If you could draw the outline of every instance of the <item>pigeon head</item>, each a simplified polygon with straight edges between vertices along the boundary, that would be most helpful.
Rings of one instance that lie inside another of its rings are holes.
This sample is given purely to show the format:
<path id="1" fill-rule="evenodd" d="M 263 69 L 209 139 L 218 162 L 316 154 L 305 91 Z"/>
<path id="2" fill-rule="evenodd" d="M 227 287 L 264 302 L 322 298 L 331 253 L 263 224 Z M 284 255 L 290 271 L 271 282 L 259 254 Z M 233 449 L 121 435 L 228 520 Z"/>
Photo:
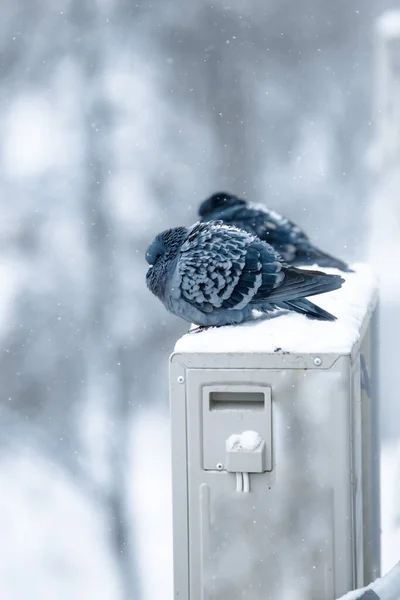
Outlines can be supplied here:
<path id="1" fill-rule="evenodd" d="M 214 213 L 215 211 L 219 211 L 229 207 L 240 205 L 245 205 L 246 201 L 237 197 L 237 196 L 224 192 L 219 192 L 212 195 L 201 203 L 200 207 L 198 212 L 201 217 L 205 217 L 210 215 Z"/>
<path id="2" fill-rule="evenodd" d="M 189 232 L 188 228 L 184 227 L 178 227 L 166 230 L 157 235 L 147 249 L 145 255 L 146 261 L 150 266 L 146 275 L 146 281 L 149 288 L 157 297 L 162 298 L 164 294 L 165 286 L 175 264 L 175 260 L 183 243 L 187 237 Z"/>
<path id="3" fill-rule="evenodd" d="M 153 241 L 149 246 L 146 251 L 145 258 L 150 267 L 153 267 L 160 258 L 164 255 L 166 250 L 165 245 L 160 233 Z"/>

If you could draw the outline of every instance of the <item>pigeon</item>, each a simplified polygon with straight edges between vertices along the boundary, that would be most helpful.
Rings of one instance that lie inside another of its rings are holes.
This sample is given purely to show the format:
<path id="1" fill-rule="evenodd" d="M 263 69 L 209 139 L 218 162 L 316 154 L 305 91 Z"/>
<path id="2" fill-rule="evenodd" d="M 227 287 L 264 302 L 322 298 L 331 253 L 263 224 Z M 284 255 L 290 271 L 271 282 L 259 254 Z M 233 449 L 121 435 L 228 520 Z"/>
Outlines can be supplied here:
<path id="1" fill-rule="evenodd" d="M 314 246 L 304 231 L 290 220 L 261 204 L 248 203 L 244 200 L 226 192 L 219 192 L 212 195 L 201 203 L 199 210 L 202 221 L 221 220 L 226 224 L 235 226 L 254 234 L 274 247 L 287 263 L 306 266 L 316 264 L 321 267 L 330 267 L 338 269 L 344 272 L 353 272 L 345 262 L 333 257 Z"/>
<path id="2" fill-rule="evenodd" d="M 147 285 L 151 292 L 162 301 L 167 310 L 187 321 L 203 328 L 243 323 L 261 317 L 266 318 L 271 311 L 293 311 L 314 319 L 333 322 L 336 317 L 307 300 L 306 297 L 338 289 L 344 282 L 343 277 L 310 270 L 302 270 L 286 264 L 273 248 L 253 234 L 219 222 L 198 222 L 190 227 L 181 226 L 166 230 L 157 235 L 146 251 L 146 260 L 150 266 L 146 275 Z"/>

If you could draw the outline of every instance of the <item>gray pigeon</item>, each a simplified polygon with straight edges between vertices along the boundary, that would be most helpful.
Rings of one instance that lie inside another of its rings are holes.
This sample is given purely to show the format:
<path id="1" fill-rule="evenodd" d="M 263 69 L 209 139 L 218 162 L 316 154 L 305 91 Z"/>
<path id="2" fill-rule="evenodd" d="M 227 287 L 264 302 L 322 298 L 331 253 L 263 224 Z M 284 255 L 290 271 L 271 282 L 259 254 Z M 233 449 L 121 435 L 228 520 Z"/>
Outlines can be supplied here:
<path id="1" fill-rule="evenodd" d="M 342 277 L 309 270 L 301 270 L 284 263 L 278 253 L 268 244 L 252 234 L 217 222 L 197 223 L 190 227 L 178 227 L 159 233 L 147 249 L 146 259 L 150 266 L 146 275 L 147 286 L 163 303 L 169 311 L 189 322 L 203 327 L 235 324 L 256 319 L 255 310 L 265 314 L 278 309 L 291 310 L 315 319 L 334 321 L 335 317 L 304 298 L 340 288 L 344 281 Z"/>
<path id="2" fill-rule="evenodd" d="M 341 260 L 330 255 L 313 245 L 306 233 L 297 225 L 285 217 L 263 205 L 250 203 L 234 195 L 224 192 L 217 192 L 202 202 L 199 208 L 199 214 L 203 221 L 221 221 L 226 224 L 234 226 L 254 234 L 271 245 L 283 258 L 288 263 L 298 265 L 316 264 L 322 267 L 333 267 L 345 272 L 353 272 L 346 263 Z"/>

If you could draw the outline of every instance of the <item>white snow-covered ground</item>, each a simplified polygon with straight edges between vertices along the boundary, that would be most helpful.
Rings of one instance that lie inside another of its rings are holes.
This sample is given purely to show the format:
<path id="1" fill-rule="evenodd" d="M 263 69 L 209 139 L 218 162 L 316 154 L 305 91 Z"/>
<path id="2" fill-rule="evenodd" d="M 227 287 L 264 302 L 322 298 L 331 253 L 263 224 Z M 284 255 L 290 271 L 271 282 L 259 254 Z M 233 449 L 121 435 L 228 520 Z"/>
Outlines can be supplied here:
<path id="1" fill-rule="evenodd" d="M 296 313 L 288 313 L 277 318 L 265 319 L 255 322 L 233 326 L 213 328 L 197 333 L 185 334 L 175 345 L 175 352 L 272 352 L 277 348 L 292 352 L 333 352 L 346 353 L 350 351 L 359 334 L 360 326 L 367 312 L 373 305 L 376 299 L 377 281 L 368 265 L 353 265 L 355 273 L 340 273 L 346 280 L 341 289 L 313 297 L 309 300 L 338 317 L 336 322 L 314 321 Z M 323 270 L 338 275 L 339 271 L 332 269 Z"/>
<path id="2" fill-rule="evenodd" d="M 0 461 L 0 598 L 6 600 L 84 600 L 94 598 L 98 600 L 118 600 L 122 598 L 113 556 L 110 551 L 107 526 L 100 513 L 93 509 L 93 504 L 77 485 L 55 464 L 50 462 L 48 456 L 42 457 L 39 453 L 25 449 L 17 449 Z"/>
<path id="3" fill-rule="evenodd" d="M 172 564 L 172 511 L 170 451 L 169 434 L 169 421 L 154 410 L 145 413 L 137 420 L 133 434 L 132 454 L 133 460 L 133 472 L 131 492 L 131 499 L 135 530 L 138 537 L 139 568 L 142 578 L 142 600 L 172 600 L 173 596 Z"/>

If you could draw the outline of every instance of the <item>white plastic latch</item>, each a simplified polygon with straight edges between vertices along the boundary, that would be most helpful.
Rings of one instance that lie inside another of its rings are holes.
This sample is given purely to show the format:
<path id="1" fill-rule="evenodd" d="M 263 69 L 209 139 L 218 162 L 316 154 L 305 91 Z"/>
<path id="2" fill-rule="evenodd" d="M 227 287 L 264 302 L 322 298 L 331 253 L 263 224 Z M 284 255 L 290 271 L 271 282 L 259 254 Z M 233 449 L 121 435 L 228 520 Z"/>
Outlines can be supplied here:
<path id="1" fill-rule="evenodd" d="M 265 442 L 257 432 L 253 431 L 246 431 L 240 434 L 232 434 L 226 441 L 226 454 L 225 467 L 228 472 L 236 472 L 259 473 L 266 471 L 266 449 Z"/>
<path id="2" fill-rule="evenodd" d="M 232 434 L 226 441 L 226 454 L 225 469 L 229 472 L 236 473 L 236 491 L 243 492 L 249 492 L 250 488 L 249 473 L 260 473 L 266 470 L 266 449 L 265 442 L 257 432 L 253 431 L 246 431 L 240 434 Z"/>

